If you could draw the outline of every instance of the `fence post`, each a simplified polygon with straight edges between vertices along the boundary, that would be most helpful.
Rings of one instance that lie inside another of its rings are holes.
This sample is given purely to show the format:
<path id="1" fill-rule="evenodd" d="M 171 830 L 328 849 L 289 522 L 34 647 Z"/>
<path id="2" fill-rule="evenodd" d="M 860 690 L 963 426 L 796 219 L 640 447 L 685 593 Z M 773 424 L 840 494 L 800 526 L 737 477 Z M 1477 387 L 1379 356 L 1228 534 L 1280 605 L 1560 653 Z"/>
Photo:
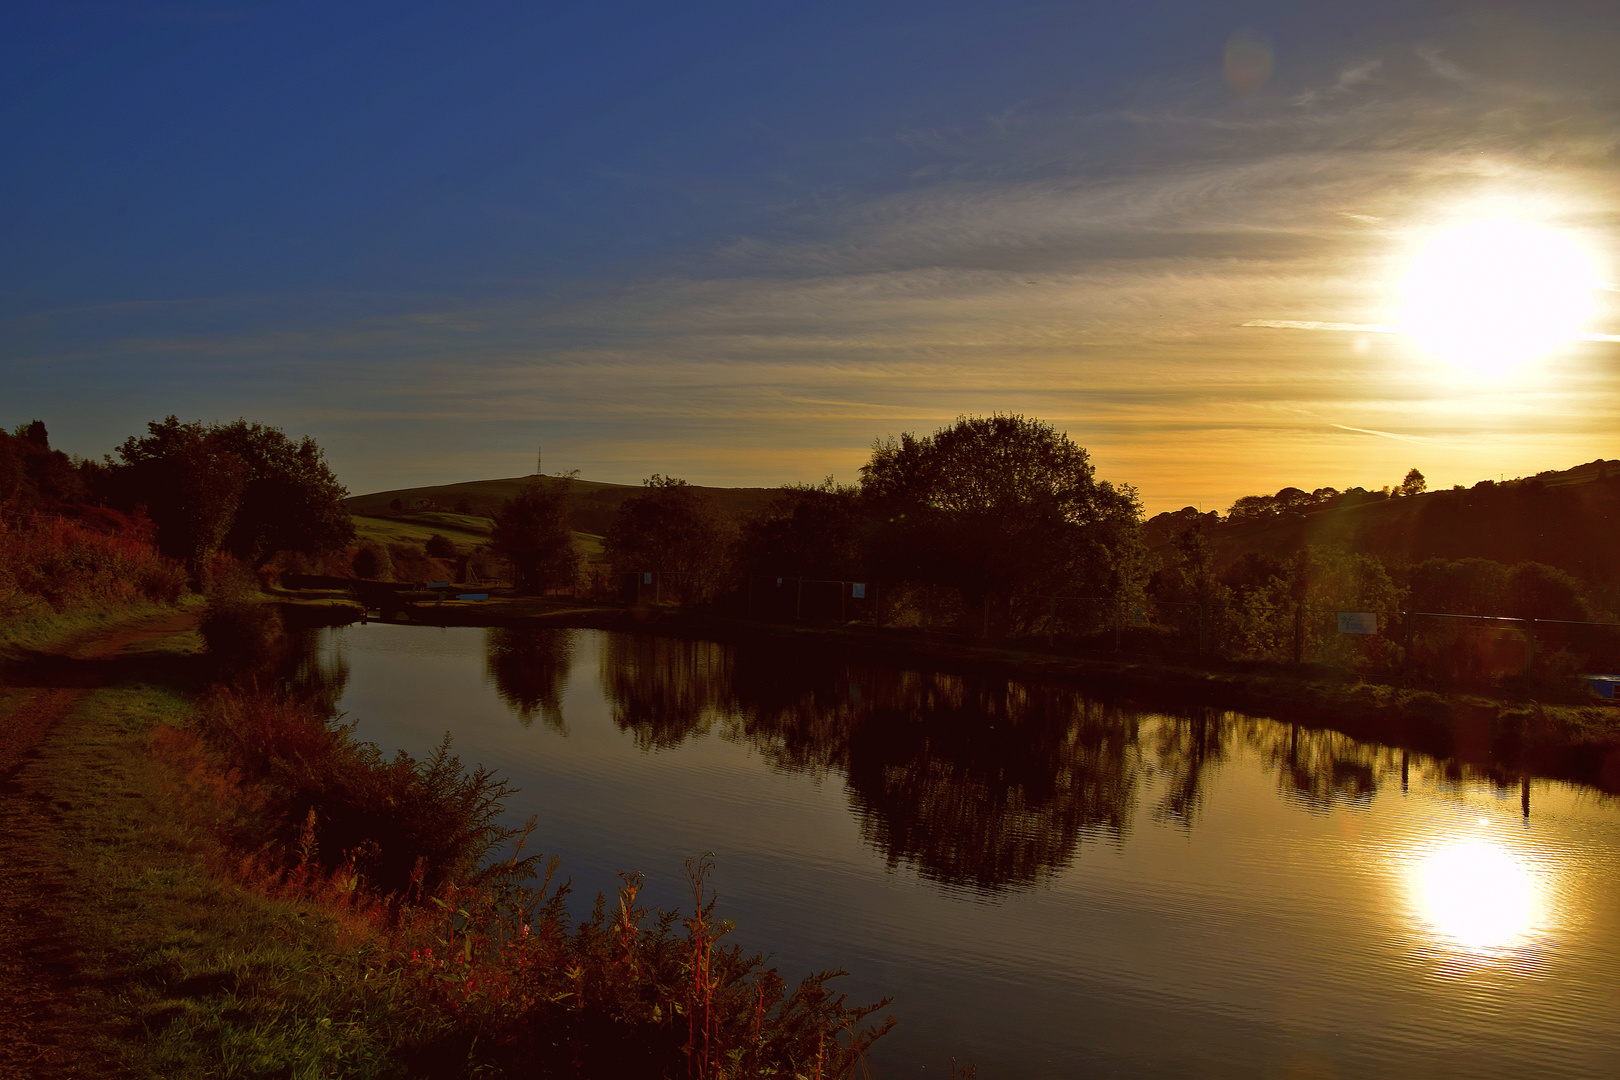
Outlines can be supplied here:
<path id="1" fill-rule="evenodd" d="M 1414 625 L 1414 612 L 1403 612 L 1405 620 L 1403 669 L 1404 681 L 1408 686 L 1412 685 L 1414 668 L 1413 657 Z"/>

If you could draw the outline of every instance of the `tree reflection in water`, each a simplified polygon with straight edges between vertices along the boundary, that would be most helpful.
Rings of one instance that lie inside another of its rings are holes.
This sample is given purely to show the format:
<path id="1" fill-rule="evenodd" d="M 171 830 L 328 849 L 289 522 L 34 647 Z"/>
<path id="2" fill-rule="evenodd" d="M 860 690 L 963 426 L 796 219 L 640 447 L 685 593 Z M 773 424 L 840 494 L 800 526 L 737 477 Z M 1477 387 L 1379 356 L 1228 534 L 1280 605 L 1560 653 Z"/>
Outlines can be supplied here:
<path id="1" fill-rule="evenodd" d="M 1202 807 L 1207 775 L 1211 767 L 1219 764 L 1227 755 L 1227 741 L 1232 724 L 1232 714 L 1209 708 L 1194 708 L 1187 717 L 1160 716 L 1155 735 L 1158 766 L 1165 776 L 1165 790 L 1153 812 L 1155 820 L 1172 822 L 1188 828 L 1197 820 Z"/>
<path id="2" fill-rule="evenodd" d="M 1358 741 L 1336 731 L 1250 720 L 1249 739 L 1278 770 L 1279 789 L 1315 811 L 1343 803 L 1362 806 L 1370 804 L 1385 773 L 1399 768 L 1397 751 Z"/>
<path id="3" fill-rule="evenodd" d="M 530 726 L 537 714 L 547 727 L 566 735 L 568 730 L 562 713 L 562 692 L 569 675 L 575 643 L 574 631 L 563 629 L 491 628 L 488 633 L 486 653 L 486 671 L 493 681 L 499 695 L 515 712 L 524 726 Z"/>
<path id="4" fill-rule="evenodd" d="M 286 650 L 281 659 L 276 675 L 277 690 L 321 716 L 334 717 L 338 715 L 337 705 L 349 681 L 350 667 L 340 642 L 330 649 L 322 651 L 322 636 L 314 632 L 287 634 Z"/>
<path id="5" fill-rule="evenodd" d="M 708 642 L 612 634 L 603 653 L 602 678 L 616 721 L 644 749 L 669 748 L 720 723 L 723 737 L 753 746 L 774 768 L 823 774 L 842 772 L 866 838 L 893 867 L 904 862 L 938 884 L 991 892 L 1032 885 L 1067 865 L 1088 829 L 1120 839 L 1128 828 L 1140 771 L 1135 716 L 1087 700 L 1070 688 L 1025 685 L 1002 678 L 870 668 L 805 651 L 727 647 Z"/>
<path id="6" fill-rule="evenodd" d="M 1085 833 L 1121 840 L 1128 829 L 1140 774 L 1135 717 L 1060 687 L 1023 685 L 1001 679 L 917 674 L 892 685 L 898 693 L 868 710 L 851 741 L 847 777 L 866 837 L 892 866 L 909 863 L 924 877 L 948 886 L 992 892 L 1034 885 L 1067 866 Z"/>
<path id="7" fill-rule="evenodd" d="M 644 750 L 671 749 L 693 734 L 706 734 L 717 715 L 734 711 L 731 687 L 733 682 L 734 654 L 730 647 L 706 641 L 615 633 L 608 635 L 601 662 L 601 681 L 612 707 L 614 723 L 633 735 L 637 746 Z"/>

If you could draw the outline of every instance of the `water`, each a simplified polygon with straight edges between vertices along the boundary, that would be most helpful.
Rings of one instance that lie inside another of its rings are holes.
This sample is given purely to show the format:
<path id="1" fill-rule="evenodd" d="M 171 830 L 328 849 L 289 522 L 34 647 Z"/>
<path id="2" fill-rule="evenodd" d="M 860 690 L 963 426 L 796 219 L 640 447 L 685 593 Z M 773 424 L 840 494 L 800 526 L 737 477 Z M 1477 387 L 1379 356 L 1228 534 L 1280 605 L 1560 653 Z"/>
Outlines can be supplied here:
<path id="1" fill-rule="evenodd" d="M 560 856 L 584 906 L 623 869 L 645 872 L 647 901 L 671 907 L 687 900 L 683 860 L 712 850 L 723 915 L 738 922 L 734 942 L 769 954 L 787 977 L 842 966 L 852 1000 L 893 996 L 900 1027 L 877 1045 L 878 1076 L 949 1076 L 950 1058 L 977 1064 L 980 1077 L 1577 1077 L 1620 1076 L 1620 801 L 1581 786 L 1534 779 L 1526 819 L 1518 784 L 1503 789 L 1450 763 L 1266 719 L 1210 710 L 1174 716 L 1120 708 L 1061 685 L 895 668 L 815 655 L 601 632 L 435 629 L 374 624 L 321 631 L 320 650 L 362 739 L 424 755 L 450 730 L 461 759 L 494 767 L 522 791 L 508 805 L 512 824 L 538 814 L 537 847 Z"/>

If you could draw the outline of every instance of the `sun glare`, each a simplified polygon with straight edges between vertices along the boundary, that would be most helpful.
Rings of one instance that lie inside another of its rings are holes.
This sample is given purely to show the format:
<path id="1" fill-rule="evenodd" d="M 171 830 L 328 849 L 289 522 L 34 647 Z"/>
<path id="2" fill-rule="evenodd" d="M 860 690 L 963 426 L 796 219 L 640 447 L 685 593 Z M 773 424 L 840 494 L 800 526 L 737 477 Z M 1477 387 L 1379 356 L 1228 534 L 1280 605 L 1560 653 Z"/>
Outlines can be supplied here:
<path id="1" fill-rule="evenodd" d="M 1455 224 L 1431 235 L 1410 261 L 1402 286 L 1404 303 L 1399 324 L 1429 353 L 1478 376 L 1504 375 L 1581 335 L 1595 311 L 1594 291 L 1601 282 L 1595 260 L 1573 237 L 1555 229 L 1508 217 Z"/>
<path id="2" fill-rule="evenodd" d="M 1443 844 L 1430 851 L 1417 867 L 1414 882 L 1422 916 L 1437 933 L 1470 952 L 1485 952 L 1518 944 L 1532 932 L 1540 916 L 1540 891 L 1535 874 L 1500 846 L 1487 837 L 1472 837 Z"/>

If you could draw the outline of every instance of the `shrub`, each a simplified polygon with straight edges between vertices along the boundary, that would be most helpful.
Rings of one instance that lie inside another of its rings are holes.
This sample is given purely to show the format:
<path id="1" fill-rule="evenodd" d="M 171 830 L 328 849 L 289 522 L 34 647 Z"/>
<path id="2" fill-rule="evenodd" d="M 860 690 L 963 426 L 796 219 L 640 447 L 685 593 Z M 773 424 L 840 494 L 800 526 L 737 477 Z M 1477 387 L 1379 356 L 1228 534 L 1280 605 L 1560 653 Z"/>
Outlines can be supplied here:
<path id="1" fill-rule="evenodd" d="M 207 651 L 219 672 L 245 683 L 254 680 L 274 667 L 282 652 L 284 644 L 283 624 L 279 611 L 269 604 L 239 596 L 213 597 L 198 627 Z"/>
<path id="2" fill-rule="evenodd" d="M 434 533 L 424 544 L 424 551 L 428 557 L 436 559 L 455 559 L 459 553 L 457 548 L 453 541 L 442 535 Z"/>
<path id="3" fill-rule="evenodd" d="M 375 580 L 391 580 L 393 575 L 390 553 L 387 547 L 370 541 L 361 543 L 353 557 L 351 565 L 352 571 L 357 578 Z"/>
<path id="4" fill-rule="evenodd" d="M 128 603 L 140 599 L 161 603 L 175 603 L 185 591 L 186 579 L 179 565 L 159 554 L 146 535 L 137 528 L 107 533 L 61 517 L 43 516 L 21 521 L 0 520 L 0 613 L 16 613 L 41 605 L 55 612 L 86 606 Z"/>

